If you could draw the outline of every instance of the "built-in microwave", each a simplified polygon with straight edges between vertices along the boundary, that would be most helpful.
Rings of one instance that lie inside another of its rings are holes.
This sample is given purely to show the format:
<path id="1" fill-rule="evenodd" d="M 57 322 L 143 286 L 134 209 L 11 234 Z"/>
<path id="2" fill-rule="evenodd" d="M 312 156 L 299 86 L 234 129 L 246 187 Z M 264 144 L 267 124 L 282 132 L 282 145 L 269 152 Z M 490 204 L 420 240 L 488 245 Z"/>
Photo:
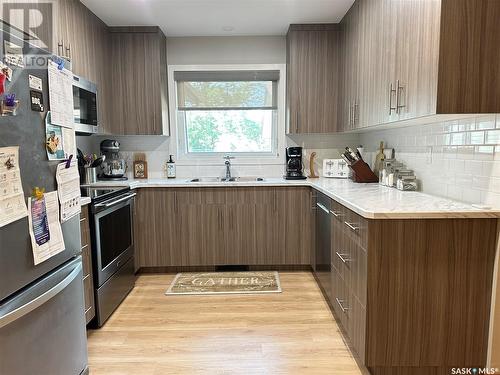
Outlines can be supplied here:
<path id="1" fill-rule="evenodd" d="M 73 90 L 74 118 L 75 132 L 82 134 L 93 134 L 98 132 L 98 117 L 97 94 L 97 86 L 93 83 L 81 77 L 75 75 L 73 78 Z"/>

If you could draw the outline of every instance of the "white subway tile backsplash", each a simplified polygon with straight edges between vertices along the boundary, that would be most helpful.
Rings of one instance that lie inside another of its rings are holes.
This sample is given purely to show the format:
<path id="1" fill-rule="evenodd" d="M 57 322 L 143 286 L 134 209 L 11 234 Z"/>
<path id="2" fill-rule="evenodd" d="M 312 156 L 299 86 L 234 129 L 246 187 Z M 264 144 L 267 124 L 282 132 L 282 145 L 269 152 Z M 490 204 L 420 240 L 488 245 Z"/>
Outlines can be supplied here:
<path id="1" fill-rule="evenodd" d="M 476 189 L 484 190 L 488 190 L 490 186 L 490 181 L 489 177 L 479 176 L 474 176 L 472 180 L 472 187 Z"/>
<path id="2" fill-rule="evenodd" d="M 479 145 L 484 144 L 484 132 L 480 131 L 476 131 L 478 132 L 471 132 L 470 135 L 470 144 L 475 145 Z"/>
<path id="3" fill-rule="evenodd" d="M 384 140 L 387 148 L 393 147 L 396 152 L 396 157 L 403 162 L 416 173 L 422 191 L 432 194 L 464 201 L 470 203 L 492 205 L 500 208 L 500 115 L 481 115 L 474 117 L 452 121 L 413 126 L 397 129 L 374 131 L 361 134 L 361 142 L 364 146 L 366 151 L 374 153 L 380 140 Z"/>
<path id="4" fill-rule="evenodd" d="M 494 129 L 495 127 L 496 120 L 495 116 L 482 116 L 477 118 L 476 125 L 476 129 L 479 130 Z"/>
<path id="5" fill-rule="evenodd" d="M 476 146 L 475 149 L 475 159 L 480 160 L 493 160 L 493 159 L 495 148 L 494 146 Z"/>
<path id="6" fill-rule="evenodd" d="M 491 131 L 487 131 L 486 134 L 486 138 L 485 143 L 488 144 L 499 144 L 500 142 L 500 130 L 493 130 Z"/>

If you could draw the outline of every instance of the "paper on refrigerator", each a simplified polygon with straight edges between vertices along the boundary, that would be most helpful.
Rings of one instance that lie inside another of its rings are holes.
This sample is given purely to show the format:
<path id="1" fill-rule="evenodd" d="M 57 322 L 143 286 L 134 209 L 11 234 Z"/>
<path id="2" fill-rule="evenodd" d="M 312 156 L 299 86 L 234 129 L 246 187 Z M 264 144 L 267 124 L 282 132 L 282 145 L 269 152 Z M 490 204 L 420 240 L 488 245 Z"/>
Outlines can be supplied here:
<path id="1" fill-rule="evenodd" d="M 74 128 L 73 84 L 73 74 L 68 70 L 64 68 L 60 70 L 55 62 L 49 59 L 48 62 L 48 77 L 49 97 L 51 116 L 51 124 L 69 128 Z"/>
<path id="2" fill-rule="evenodd" d="M 31 239 L 34 262 L 35 265 L 39 264 L 57 254 L 65 250 L 64 240 L 61 225 L 59 221 L 59 207 L 57 192 L 44 193 L 44 206 L 43 210 L 37 208 L 35 202 L 36 198 L 28 198 L 29 224 L 29 231 Z M 48 233 L 45 232 L 48 226 Z M 46 240 L 48 234 L 48 241 Z M 36 223 L 36 229 L 34 226 Z M 39 239 L 44 238 L 44 240 Z"/>
<path id="3" fill-rule="evenodd" d="M 80 177 L 78 171 L 76 160 L 73 159 L 69 168 L 66 168 L 66 162 L 58 164 L 56 172 L 56 179 L 58 187 L 58 194 L 61 207 L 61 222 L 64 222 L 81 212 L 81 206 Z"/>
<path id="4" fill-rule="evenodd" d="M 16 221 L 28 215 L 22 186 L 19 162 L 19 147 L 17 146 L 0 148 L 0 227 Z"/>

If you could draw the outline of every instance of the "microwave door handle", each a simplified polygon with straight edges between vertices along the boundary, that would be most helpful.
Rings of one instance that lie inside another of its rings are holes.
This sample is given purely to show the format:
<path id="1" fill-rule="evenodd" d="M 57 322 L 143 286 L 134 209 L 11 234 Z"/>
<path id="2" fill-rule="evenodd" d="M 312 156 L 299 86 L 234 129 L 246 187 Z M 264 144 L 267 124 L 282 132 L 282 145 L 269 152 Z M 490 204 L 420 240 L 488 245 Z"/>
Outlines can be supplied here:
<path id="1" fill-rule="evenodd" d="M 101 203 L 94 205 L 97 207 L 103 207 L 107 208 L 124 201 L 136 196 L 136 193 L 133 193 L 116 200 L 109 203 Z"/>

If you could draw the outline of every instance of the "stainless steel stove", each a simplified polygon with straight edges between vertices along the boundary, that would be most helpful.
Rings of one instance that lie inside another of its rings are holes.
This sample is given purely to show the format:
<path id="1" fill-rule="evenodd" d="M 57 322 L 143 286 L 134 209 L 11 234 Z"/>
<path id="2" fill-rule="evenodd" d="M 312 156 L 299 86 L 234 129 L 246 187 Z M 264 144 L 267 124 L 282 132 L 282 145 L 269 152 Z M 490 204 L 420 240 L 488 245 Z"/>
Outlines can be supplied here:
<path id="1" fill-rule="evenodd" d="M 101 327 L 134 286 L 135 281 L 134 266 L 134 251 L 133 220 L 134 198 L 136 194 L 127 187 L 82 187 L 82 196 L 91 197 L 90 211 L 91 215 L 90 225 L 91 229 L 93 269 L 96 306 L 96 325 Z"/>

